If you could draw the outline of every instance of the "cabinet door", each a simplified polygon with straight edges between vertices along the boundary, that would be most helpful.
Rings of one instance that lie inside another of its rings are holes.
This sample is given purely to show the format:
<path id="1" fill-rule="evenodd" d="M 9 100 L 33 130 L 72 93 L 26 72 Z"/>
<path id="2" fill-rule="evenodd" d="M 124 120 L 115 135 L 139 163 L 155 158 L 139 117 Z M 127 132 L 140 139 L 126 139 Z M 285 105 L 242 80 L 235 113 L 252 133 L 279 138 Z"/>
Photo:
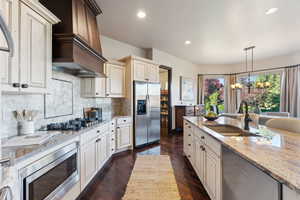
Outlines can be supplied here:
<path id="1" fill-rule="evenodd" d="M 146 70 L 146 79 L 147 79 L 151 82 L 159 82 L 159 67 L 156 65 L 152 64 L 148 64 Z"/>
<path id="2" fill-rule="evenodd" d="M 118 149 L 125 148 L 125 147 L 129 147 L 131 144 L 131 126 L 123 126 L 121 127 L 117 127 L 117 138 L 118 136 L 117 141 L 118 141 L 117 144 Z"/>
<path id="3" fill-rule="evenodd" d="M 85 79 L 81 79 L 81 95 L 84 97 L 105 97 L 105 78 L 83 78 Z"/>
<path id="4" fill-rule="evenodd" d="M 106 86 L 107 96 L 112 97 L 125 97 L 125 68 L 122 66 L 115 65 L 113 64 L 106 64 L 107 74 L 107 84 Z"/>
<path id="5" fill-rule="evenodd" d="M 52 31 L 51 29 L 52 25 L 48 22 L 45 19 L 25 5 L 26 4 L 21 3 L 20 33 L 20 74 L 21 90 L 22 92 L 39 93 L 46 93 L 48 84 L 51 77 L 52 70 L 51 49 L 51 39 Z"/>
<path id="6" fill-rule="evenodd" d="M 89 41 L 91 48 L 92 48 L 97 52 L 100 54 L 101 54 L 102 50 L 101 51 L 100 38 L 100 34 L 98 30 L 98 27 L 96 17 L 93 13 L 90 8 L 86 7 L 87 22 L 89 37 Z"/>
<path id="7" fill-rule="evenodd" d="M 1 0 L 0 3 L 0 11 L 11 33 L 14 40 L 14 55 L 11 59 L 11 56 L 10 58 L 7 52 L 0 51 L 1 74 L 2 91 L 14 91 L 18 92 L 19 88 L 17 84 L 19 84 L 19 67 L 18 58 L 19 60 L 18 53 L 18 41 L 19 43 L 18 36 L 18 19 L 19 21 L 18 14 L 18 1 L 12 0 Z M 0 34 L 0 47 L 7 47 L 7 44 L 4 36 L 2 32 Z"/>
<path id="8" fill-rule="evenodd" d="M 89 182 L 97 172 L 97 144 L 95 140 L 94 140 L 84 145 L 81 149 L 81 189 L 83 190 L 84 188 Z"/>
<path id="9" fill-rule="evenodd" d="M 107 96 L 105 94 L 105 83 L 106 85 L 105 81 L 106 82 L 105 78 L 94 78 L 94 83 L 95 81 L 94 85 L 95 91 L 95 97 L 103 97 Z"/>
<path id="10" fill-rule="evenodd" d="M 104 162 L 106 159 L 106 141 L 104 136 L 101 136 L 97 141 L 97 168 L 98 170 L 103 166 Z"/>
<path id="11" fill-rule="evenodd" d="M 111 138 L 109 132 L 108 132 L 106 133 L 105 134 L 106 148 L 106 160 L 110 158 L 109 157 L 111 156 Z"/>
<path id="12" fill-rule="evenodd" d="M 134 61 L 134 80 L 139 81 L 147 81 L 147 78 L 145 76 L 146 71 L 145 71 L 147 68 L 147 63 L 145 63 L 138 61 Z"/>
<path id="13" fill-rule="evenodd" d="M 199 140 L 197 138 L 195 141 L 195 168 L 199 178 L 204 186 L 205 184 L 205 162 L 206 154 L 204 150 L 203 149 L 204 144 Z"/>
<path id="14" fill-rule="evenodd" d="M 76 35 L 82 40 L 88 44 L 89 44 L 89 37 L 88 30 L 87 17 L 86 8 L 85 4 L 83 0 L 73 0 L 75 3 L 74 10 L 75 8 L 75 21 L 73 18 L 73 20 L 78 23 L 74 23 L 74 32 L 78 34 Z"/>
<path id="15" fill-rule="evenodd" d="M 205 165 L 206 173 L 206 181 L 205 179 L 207 189 L 210 196 L 212 200 L 220 200 L 221 190 L 221 163 L 220 158 L 207 147 L 205 147 L 206 155 L 206 162 L 205 160 L 206 166 Z"/>

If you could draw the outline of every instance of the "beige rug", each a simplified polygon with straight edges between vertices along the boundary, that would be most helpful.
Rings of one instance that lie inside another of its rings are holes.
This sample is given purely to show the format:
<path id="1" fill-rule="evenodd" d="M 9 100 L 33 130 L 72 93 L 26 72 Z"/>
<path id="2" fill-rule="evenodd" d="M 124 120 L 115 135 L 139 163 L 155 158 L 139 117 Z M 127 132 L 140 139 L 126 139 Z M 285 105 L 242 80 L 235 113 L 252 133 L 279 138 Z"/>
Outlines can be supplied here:
<path id="1" fill-rule="evenodd" d="M 122 200 L 181 200 L 178 189 L 173 170 L 169 156 L 165 155 L 160 155 L 156 156 L 150 155 L 143 156 L 138 156 L 128 184 L 125 195 L 123 196 Z"/>

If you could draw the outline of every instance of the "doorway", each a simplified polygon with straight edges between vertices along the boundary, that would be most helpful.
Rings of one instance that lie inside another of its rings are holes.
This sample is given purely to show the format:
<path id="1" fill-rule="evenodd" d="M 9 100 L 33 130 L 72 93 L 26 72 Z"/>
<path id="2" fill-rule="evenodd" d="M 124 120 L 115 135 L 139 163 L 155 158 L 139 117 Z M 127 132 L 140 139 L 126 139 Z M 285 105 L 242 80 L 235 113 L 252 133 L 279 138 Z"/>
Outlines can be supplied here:
<path id="1" fill-rule="evenodd" d="M 171 133 L 172 127 L 172 113 L 171 94 L 172 72 L 172 68 L 165 66 L 160 66 L 159 71 L 160 78 L 161 92 L 161 136 L 167 136 Z"/>

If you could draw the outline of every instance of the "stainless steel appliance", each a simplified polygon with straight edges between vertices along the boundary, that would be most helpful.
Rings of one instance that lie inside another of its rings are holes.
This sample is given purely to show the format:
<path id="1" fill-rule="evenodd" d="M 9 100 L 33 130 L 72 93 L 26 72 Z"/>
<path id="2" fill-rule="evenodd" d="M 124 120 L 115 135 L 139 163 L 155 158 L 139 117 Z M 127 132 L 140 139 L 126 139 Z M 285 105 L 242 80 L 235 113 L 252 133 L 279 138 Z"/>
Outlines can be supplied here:
<path id="1" fill-rule="evenodd" d="M 223 177 L 223 200 L 281 200 L 281 184 L 277 181 L 236 154 L 230 150 L 222 146 Z"/>
<path id="2" fill-rule="evenodd" d="M 156 142 L 160 140 L 160 83 L 152 83 L 135 81 L 134 84 L 134 123 L 135 147 L 137 147 L 151 143 Z"/>
<path id="3" fill-rule="evenodd" d="M 70 189 L 79 181 L 79 160 L 78 143 L 73 143 L 60 149 L 48 155 L 28 166 L 20 171 L 20 178 L 22 186 L 21 197 L 22 200 L 46 200 L 59 199 Z"/>

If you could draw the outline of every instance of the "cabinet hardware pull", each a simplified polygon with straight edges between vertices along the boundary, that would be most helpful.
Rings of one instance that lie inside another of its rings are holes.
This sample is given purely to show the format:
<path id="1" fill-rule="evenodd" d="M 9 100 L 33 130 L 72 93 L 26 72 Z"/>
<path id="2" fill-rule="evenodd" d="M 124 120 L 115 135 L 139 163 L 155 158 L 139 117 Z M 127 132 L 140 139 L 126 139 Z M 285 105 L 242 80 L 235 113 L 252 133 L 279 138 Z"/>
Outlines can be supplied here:
<path id="1" fill-rule="evenodd" d="M 191 126 L 188 126 L 188 128 L 191 128 Z"/>
<path id="2" fill-rule="evenodd" d="M 114 130 L 110 131 L 113 132 L 114 132 Z"/>
<path id="3" fill-rule="evenodd" d="M 120 127 L 117 127 L 117 129 L 120 129 Z"/>
<path id="4" fill-rule="evenodd" d="M 0 161 L 0 165 L 9 164 L 10 163 L 10 159 L 8 158 L 4 159 L 1 159 Z"/>
<path id="5" fill-rule="evenodd" d="M 20 87 L 20 83 L 13 83 L 12 86 L 16 88 L 19 88 Z"/>
<path id="6" fill-rule="evenodd" d="M 21 87 L 24 88 L 28 88 L 30 86 L 27 84 L 22 84 Z"/>
<path id="7" fill-rule="evenodd" d="M 99 93 L 96 93 L 96 95 L 99 95 Z"/>
<path id="8" fill-rule="evenodd" d="M 191 136 L 191 134 L 187 135 L 190 136 Z"/>
<path id="9" fill-rule="evenodd" d="M 97 133 L 100 133 L 100 130 L 97 130 Z"/>
<path id="10" fill-rule="evenodd" d="M 201 139 L 205 139 L 205 137 L 203 136 L 201 136 Z"/>
<path id="11" fill-rule="evenodd" d="M 192 158 L 190 157 L 192 156 L 188 155 L 189 158 Z"/>
<path id="12" fill-rule="evenodd" d="M 191 146 L 191 144 L 188 144 L 188 146 Z"/>
<path id="13" fill-rule="evenodd" d="M 109 96 L 109 94 L 106 94 L 106 96 Z"/>

